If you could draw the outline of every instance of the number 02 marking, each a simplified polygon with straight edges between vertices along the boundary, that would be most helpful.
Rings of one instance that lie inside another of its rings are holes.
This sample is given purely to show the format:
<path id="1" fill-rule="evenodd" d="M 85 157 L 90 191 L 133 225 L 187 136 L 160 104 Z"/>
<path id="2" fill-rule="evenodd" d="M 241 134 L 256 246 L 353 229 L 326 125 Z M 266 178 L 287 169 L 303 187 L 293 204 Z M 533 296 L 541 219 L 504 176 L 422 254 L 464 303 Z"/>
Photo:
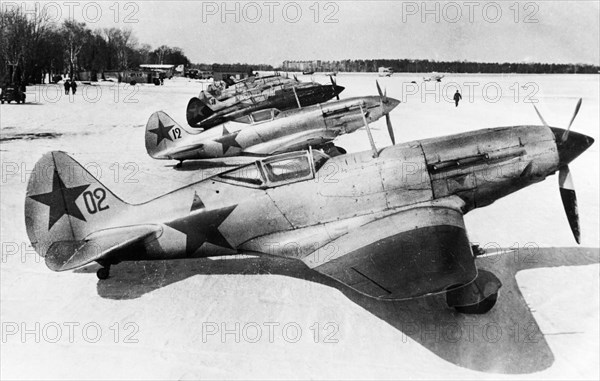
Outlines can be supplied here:
<path id="1" fill-rule="evenodd" d="M 97 188 L 93 191 L 87 191 L 83 193 L 83 197 L 86 208 L 89 214 L 95 214 L 95 213 L 109 209 L 109 206 L 103 204 L 105 200 L 106 196 L 106 191 L 102 188 Z"/>

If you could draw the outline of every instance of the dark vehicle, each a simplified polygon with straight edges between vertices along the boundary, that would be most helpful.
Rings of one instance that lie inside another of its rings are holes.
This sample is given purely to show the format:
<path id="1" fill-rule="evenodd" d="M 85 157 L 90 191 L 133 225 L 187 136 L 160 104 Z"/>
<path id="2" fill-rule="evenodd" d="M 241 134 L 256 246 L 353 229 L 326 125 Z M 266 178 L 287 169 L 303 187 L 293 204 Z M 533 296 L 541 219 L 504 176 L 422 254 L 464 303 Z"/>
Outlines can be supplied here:
<path id="1" fill-rule="evenodd" d="M 25 103 L 26 95 L 24 91 L 26 86 L 19 87 L 19 86 L 10 85 L 2 88 L 2 92 L 0 96 L 0 101 L 3 105 L 6 101 L 9 103 L 16 100 L 16 103 Z"/>

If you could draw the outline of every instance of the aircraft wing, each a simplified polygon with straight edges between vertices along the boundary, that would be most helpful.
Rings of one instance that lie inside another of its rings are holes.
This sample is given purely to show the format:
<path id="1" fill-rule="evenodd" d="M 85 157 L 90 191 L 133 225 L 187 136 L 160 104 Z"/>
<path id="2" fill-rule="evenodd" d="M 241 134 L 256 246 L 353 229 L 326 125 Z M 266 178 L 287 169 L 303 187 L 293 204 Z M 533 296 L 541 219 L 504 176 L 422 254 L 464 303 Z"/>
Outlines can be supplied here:
<path id="1" fill-rule="evenodd" d="M 327 250 L 317 250 L 303 259 L 308 266 L 321 273 L 335 279 L 360 292 L 369 296 L 382 299 L 407 299 L 444 291 L 451 286 L 467 284 L 474 280 L 477 275 L 474 258 L 465 228 L 461 208 L 464 203 L 456 195 L 451 198 L 419 204 L 363 225 L 327 244 Z"/>
<path id="2" fill-rule="evenodd" d="M 47 251 L 45 260 L 47 267 L 54 271 L 64 271 L 74 269 L 105 257 L 118 250 L 129 247 L 151 236 L 162 233 L 162 227 L 159 225 L 147 224 L 149 225 L 138 225 L 101 230 L 90 234 L 84 239 L 77 241 L 59 241 L 52 244 Z"/>

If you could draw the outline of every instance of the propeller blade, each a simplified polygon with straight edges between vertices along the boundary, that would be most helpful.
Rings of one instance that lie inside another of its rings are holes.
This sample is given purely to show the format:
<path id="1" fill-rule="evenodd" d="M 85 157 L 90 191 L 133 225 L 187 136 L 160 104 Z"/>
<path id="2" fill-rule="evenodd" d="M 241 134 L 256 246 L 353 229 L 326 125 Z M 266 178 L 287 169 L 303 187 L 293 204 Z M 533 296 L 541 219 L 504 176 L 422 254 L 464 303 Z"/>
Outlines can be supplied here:
<path id="1" fill-rule="evenodd" d="M 535 105 L 535 104 L 532 103 L 535 110 L 538 116 L 542 122 L 545 127 L 549 127 L 548 125 L 537 108 Z"/>
<path id="2" fill-rule="evenodd" d="M 576 106 L 574 113 L 566 131 L 563 133 L 562 138 L 562 142 L 564 142 L 567 140 L 569 133 L 571 127 L 578 113 L 582 103 L 582 98 L 580 98 Z"/>
<path id="3" fill-rule="evenodd" d="M 336 81 L 335 81 L 331 75 L 329 75 L 332 86 L 332 89 L 336 90 L 335 89 L 335 88 L 337 85 Z M 339 94 L 336 94 L 336 98 L 339 102 L 339 99 L 340 101 Z"/>
<path id="4" fill-rule="evenodd" d="M 298 79 L 295 73 L 293 76 L 295 81 L 298 82 L 300 81 Z"/>
<path id="5" fill-rule="evenodd" d="M 384 96 L 379 84 L 377 80 L 376 79 L 376 84 L 378 92 L 381 98 L 382 97 Z"/>
<path id="6" fill-rule="evenodd" d="M 395 138 L 392 125 L 391 123 L 391 119 L 389 114 L 386 114 L 386 121 L 389 134 L 393 145 L 395 145 Z"/>
<path id="7" fill-rule="evenodd" d="M 578 244 L 580 243 L 580 231 L 578 211 L 576 195 L 571 175 L 568 166 L 564 166 L 560 168 L 559 175 L 559 189 L 565 212 L 571 229 L 575 239 Z"/>

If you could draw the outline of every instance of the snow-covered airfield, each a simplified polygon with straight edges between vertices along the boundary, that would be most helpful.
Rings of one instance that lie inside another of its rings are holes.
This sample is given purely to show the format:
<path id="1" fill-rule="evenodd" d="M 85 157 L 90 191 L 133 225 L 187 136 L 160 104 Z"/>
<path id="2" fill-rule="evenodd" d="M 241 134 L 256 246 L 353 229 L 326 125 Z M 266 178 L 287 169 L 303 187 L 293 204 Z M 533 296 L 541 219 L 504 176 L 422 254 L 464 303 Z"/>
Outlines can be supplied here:
<path id="1" fill-rule="evenodd" d="M 338 378 L 547 379 L 578 378 L 599 379 L 599 335 L 599 77 L 595 75 L 447 75 L 440 84 L 422 84 L 422 74 L 398 74 L 379 80 L 388 95 L 403 101 L 391 114 L 397 141 L 407 141 L 490 127 L 540 123 L 528 99 L 532 96 L 549 125 L 566 128 L 579 96 L 584 102 L 572 129 L 596 138 L 596 143 L 570 165 L 577 192 L 582 232 L 582 246 L 576 247 L 561 204 L 556 176 L 465 216 L 470 240 L 493 252 L 502 248 L 503 254 L 478 259 L 480 266 L 494 271 L 504 284 L 496 307 L 484 316 L 460 315 L 445 307 L 443 298 L 435 297 L 404 303 L 378 302 L 357 294 L 297 264 L 285 261 L 249 258 L 124 263 L 113 267 L 109 280 L 97 281 L 94 266 L 73 272 L 53 273 L 33 251 L 26 235 L 23 209 L 27 177 L 39 157 L 48 150 L 64 150 L 78 160 L 119 196 L 129 202 L 141 202 L 210 175 L 192 165 L 174 171 L 172 163 L 152 160 L 144 150 L 144 126 L 152 111 L 163 110 L 184 125 L 186 102 L 202 89 L 203 83 L 176 78 L 160 86 L 81 85 L 75 98 L 65 96 L 59 84 L 28 88 L 27 105 L 1 105 L 1 222 L 2 260 L 0 273 L 2 338 L 0 376 L 4 379 L 58 379 Z M 340 73 L 336 81 L 347 88 L 340 96 L 376 95 L 375 75 Z M 351 152 L 370 149 L 366 133 L 362 130 L 339 139 L 336 143 Z M 378 147 L 390 144 L 383 118 L 371 127 Z M 463 100 L 457 109 L 449 100 L 456 89 L 452 83 L 461 85 Z M 315 81 L 328 82 L 326 77 L 315 75 Z"/>

